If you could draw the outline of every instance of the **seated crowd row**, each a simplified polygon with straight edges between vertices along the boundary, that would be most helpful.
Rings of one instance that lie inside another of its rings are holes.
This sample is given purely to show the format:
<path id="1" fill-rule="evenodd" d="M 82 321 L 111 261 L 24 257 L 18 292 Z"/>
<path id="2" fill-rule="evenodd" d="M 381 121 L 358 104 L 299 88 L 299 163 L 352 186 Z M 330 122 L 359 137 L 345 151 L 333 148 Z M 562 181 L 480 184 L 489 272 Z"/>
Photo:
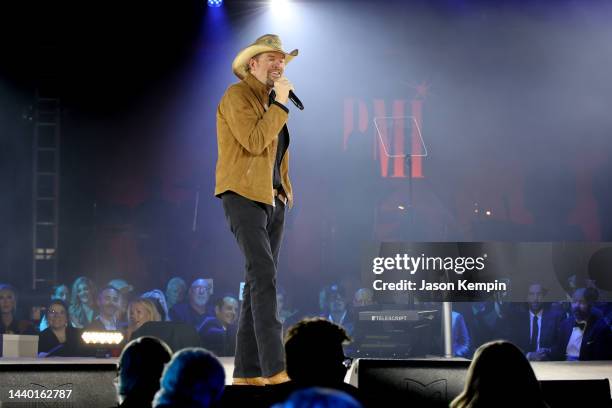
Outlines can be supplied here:
<path id="1" fill-rule="evenodd" d="M 220 356 L 232 356 L 235 348 L 235 338 L 240 302 L 230 295 L 217 297 L 211 306 L 212 280 L 202 278 L 194 280 L 189 287 L 181 278 L 175 277 L 168 282 L 165 293 L 158 289 L 135 295 L 131 285 L 120 279 L 112 280 L 98 292 L 87 277 L 78 277 L 70 290 L 65 284 L 54 287 L 46 312 L 34 321 L 16 319 L 17 292 L 10 285 L 0 285 L 0 333 L 40 334 L 39 351 L 41 356 L 64 356 L 79 355 L 78 343 L 81 330 L 108 331 L 122 331 L 127 342 L 148 321 L 165 321 L 182 322 L 194 327 L 200 337 L 202 346 Z M 452 322 L 453 352 L 455 356 L 471 358 L 478 346 L 495 339 L 506 339 L 519 346 L 530 360 L 612 360 L 612 303 L 599 302 L 597 288 L 578 288 L 567 302 L 545 303 L 546 290 L 540 283 L 533 283 L 525 296 L 526 303 L 513 303 L 500 301 L 461 303 L 453 303 Z M 286 329 L 303 317 L 317 315 L 343 327 L 349 335 L 359 338 L 355 323 L 359 311 L 376 306 L 372 291 L 364 288 L 357 290 L 350 300 L 341 285 L 333 284 L 323 288 L 319 295 L 319 312 L 305 314 L 289 307 L 285 291 L 279 290 L 277 298 L 279 318 Z M 434 341 L 426 354 L 440 354 L 441 346 Z M 433 308 L 437 305 L 420 305 Z M 348 353 L 356 351 L 349 348 Z"/>
<path id="2" fill-rule="evenodd" d="M 202 345 L 219 356 L 233 356 L 235 345 L 235 329 L 238 316 L 238 300 L 230 296 L 223 296 L 215 300 L 213 309 L 209 305 L 211 280 L 203 279 L 196 279 L 188 290 L 184 281 L 177 277 L 169 282 L 166 293 L 157 289 L 138 295 L 133 294 L 132 286 L 123 280 L 115 279 L 98 291 L 87 277 L 79 277 L 72 286 L 72 291 L 65 285 L 58 285 L 53 288 L 50 302 L 37 319 L 17 319 L 17 291 L 10 285 L 0 283 L 0 334 L 39 334 L 38 348 L 40 357 L 53 356 L 79 356 L 86 352 L 79 346 L 82 331 L 118 331 L 122 333 L 126 343 L 147 322 L 173 321 L 186 323 L 194 327 L 200 337 Z"/>

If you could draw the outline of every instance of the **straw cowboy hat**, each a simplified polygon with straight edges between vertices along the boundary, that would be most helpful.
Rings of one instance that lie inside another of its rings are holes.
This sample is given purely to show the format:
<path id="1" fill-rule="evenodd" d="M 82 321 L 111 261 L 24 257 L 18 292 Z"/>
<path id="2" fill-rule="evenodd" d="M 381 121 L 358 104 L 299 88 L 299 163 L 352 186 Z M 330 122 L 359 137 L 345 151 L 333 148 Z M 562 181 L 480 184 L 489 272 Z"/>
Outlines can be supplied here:
<path id="1" fill-rule="evenodd" d="M 272 34 L 267 34 L 260 37 L 253 43 L 240 51 L 235 58 L 232 64 L 232 71 L 238 78 L 243 79 L 245 78 L 248 72 L 248 64 L 251 58 L 261 53 L 268 52 L 279 52 L 285 54 L 285 64 L 288 64 L 298 53 L 297 48 L 290 52 L 287 52 L 282 49 L 282 44 L 279 36 Z"/>

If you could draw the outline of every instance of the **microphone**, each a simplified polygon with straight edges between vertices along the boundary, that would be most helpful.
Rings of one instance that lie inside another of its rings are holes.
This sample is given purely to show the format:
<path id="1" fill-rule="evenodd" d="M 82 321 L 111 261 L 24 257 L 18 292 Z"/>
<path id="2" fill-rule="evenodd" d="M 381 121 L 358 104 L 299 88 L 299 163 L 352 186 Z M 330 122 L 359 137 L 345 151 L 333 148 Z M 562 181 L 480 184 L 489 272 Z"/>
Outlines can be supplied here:
<path id="1" fill-rule="evenodd" d="M 289 98 L 298 109 L 303 110 L 304 108 L 303 104 L 302 103 L 292 90 L 290 90 L 289 93 Z"/>

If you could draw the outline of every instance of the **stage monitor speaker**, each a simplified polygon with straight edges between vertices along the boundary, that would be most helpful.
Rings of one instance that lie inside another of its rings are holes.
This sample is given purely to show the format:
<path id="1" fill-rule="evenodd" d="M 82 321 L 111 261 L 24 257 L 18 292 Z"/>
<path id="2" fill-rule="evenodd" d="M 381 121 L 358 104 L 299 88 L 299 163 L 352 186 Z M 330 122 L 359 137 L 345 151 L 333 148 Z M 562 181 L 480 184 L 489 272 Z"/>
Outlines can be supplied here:
<path id="1" fill-rule="evenodd" d="M 151 321 L 144 324 L 137 330 L 134 333 L 132 337 L 134 339 L 144 336 L 150 336 L 158 338 L 165 342 L 169 346 L 174 353 L 184 348 L 191 347 L 202 347 L 201 339 L 194 327 L 186 323 L 180 322 L 155 322 Z"/>
<path id="2" fill-rule="evenodd" d="M 378 400 L 382 402 L 381 406 L 430 407 L 446 407 L 463 389 L 466 376 L 470 361 L 445 359 L 413 360 L 360 359 L 358 367 L 358 388 L 372 400 Z"/>
<path id="3" fill-rule="evenodd" d="M 605 379 L 573 380 L 550 380 L 540 381 L 541 388 L 545 399 L 551 408 L 573 408 L 585 406 L 602 408 L 607 407 L 612 407 L 609 380 Z"/>

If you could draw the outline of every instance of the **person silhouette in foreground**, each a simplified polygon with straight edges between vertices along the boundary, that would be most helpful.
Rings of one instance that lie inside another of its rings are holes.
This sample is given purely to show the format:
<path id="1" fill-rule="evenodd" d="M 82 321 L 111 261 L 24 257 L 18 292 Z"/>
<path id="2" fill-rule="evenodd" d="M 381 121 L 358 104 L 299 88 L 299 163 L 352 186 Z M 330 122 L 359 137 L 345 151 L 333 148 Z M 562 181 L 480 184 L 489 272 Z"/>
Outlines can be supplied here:
<path id="1" fill-rule="evenodd" d="M 153 337 L 140 337 L 128 343 L 120 355 L 118 370 L 118 384 L 117 389 L 121 408 L 136 407 L 151 407 L 153 399 L 160 386 L 160 380 L 165 364 L 170 361 L 172 353 L 169 347 L 162 341 Z"/>
<path id="2" fill-rule="evenodd" d="M 224 392 L 225 376 L 224 369 L 215 355 L 204 349 L 195 347 L 193 348 L 186 348 L 176 353 L 164 371 L 161 382 L 161 388 L 155 396 L 154 407 L 159 408 L 179 407 L 190 408 L 207 408 L 213 406 L 220 398 Z"/>
<path id="3" fill-rule="evenodd" d="M 363 406 L 352 397 L 343 392 L 335 390 L 323 388 L 314 387 L 296 391 L 292 394 L 287 401 L 275 405 L 271 408 L 310 408 L 314 407 L 321 408 L 360 408 Z"/>
<path id="4" fill-rule="evenodd" d="M 322 387 L 342 391 L 348 394 L 365 406 L 364 398 L 357 388 L 344 382 L 346 374 L 352 363 L 352 359 L 344 355 L 343 344 L 351 341 L 344 328 L 324 318 L 317 317 L 303 319 L 289 329 L 285 342 L 286 370 L 291 381 L 273 386 L 277 392 L 278 400 L 273 402 L 284 401 L 293 392 L 299 389 L 314 387 Z"/>
<path id="5" fill-rule="evenodd" d="M 529 362 L 520 349 L 512 343 L 505 341 L 493 341 L 484 344 L 478 348 L 469 367 L 463 392 L 451 402 L 450 408 L 511 407 L 547 408 L 539 383 Z"/>

